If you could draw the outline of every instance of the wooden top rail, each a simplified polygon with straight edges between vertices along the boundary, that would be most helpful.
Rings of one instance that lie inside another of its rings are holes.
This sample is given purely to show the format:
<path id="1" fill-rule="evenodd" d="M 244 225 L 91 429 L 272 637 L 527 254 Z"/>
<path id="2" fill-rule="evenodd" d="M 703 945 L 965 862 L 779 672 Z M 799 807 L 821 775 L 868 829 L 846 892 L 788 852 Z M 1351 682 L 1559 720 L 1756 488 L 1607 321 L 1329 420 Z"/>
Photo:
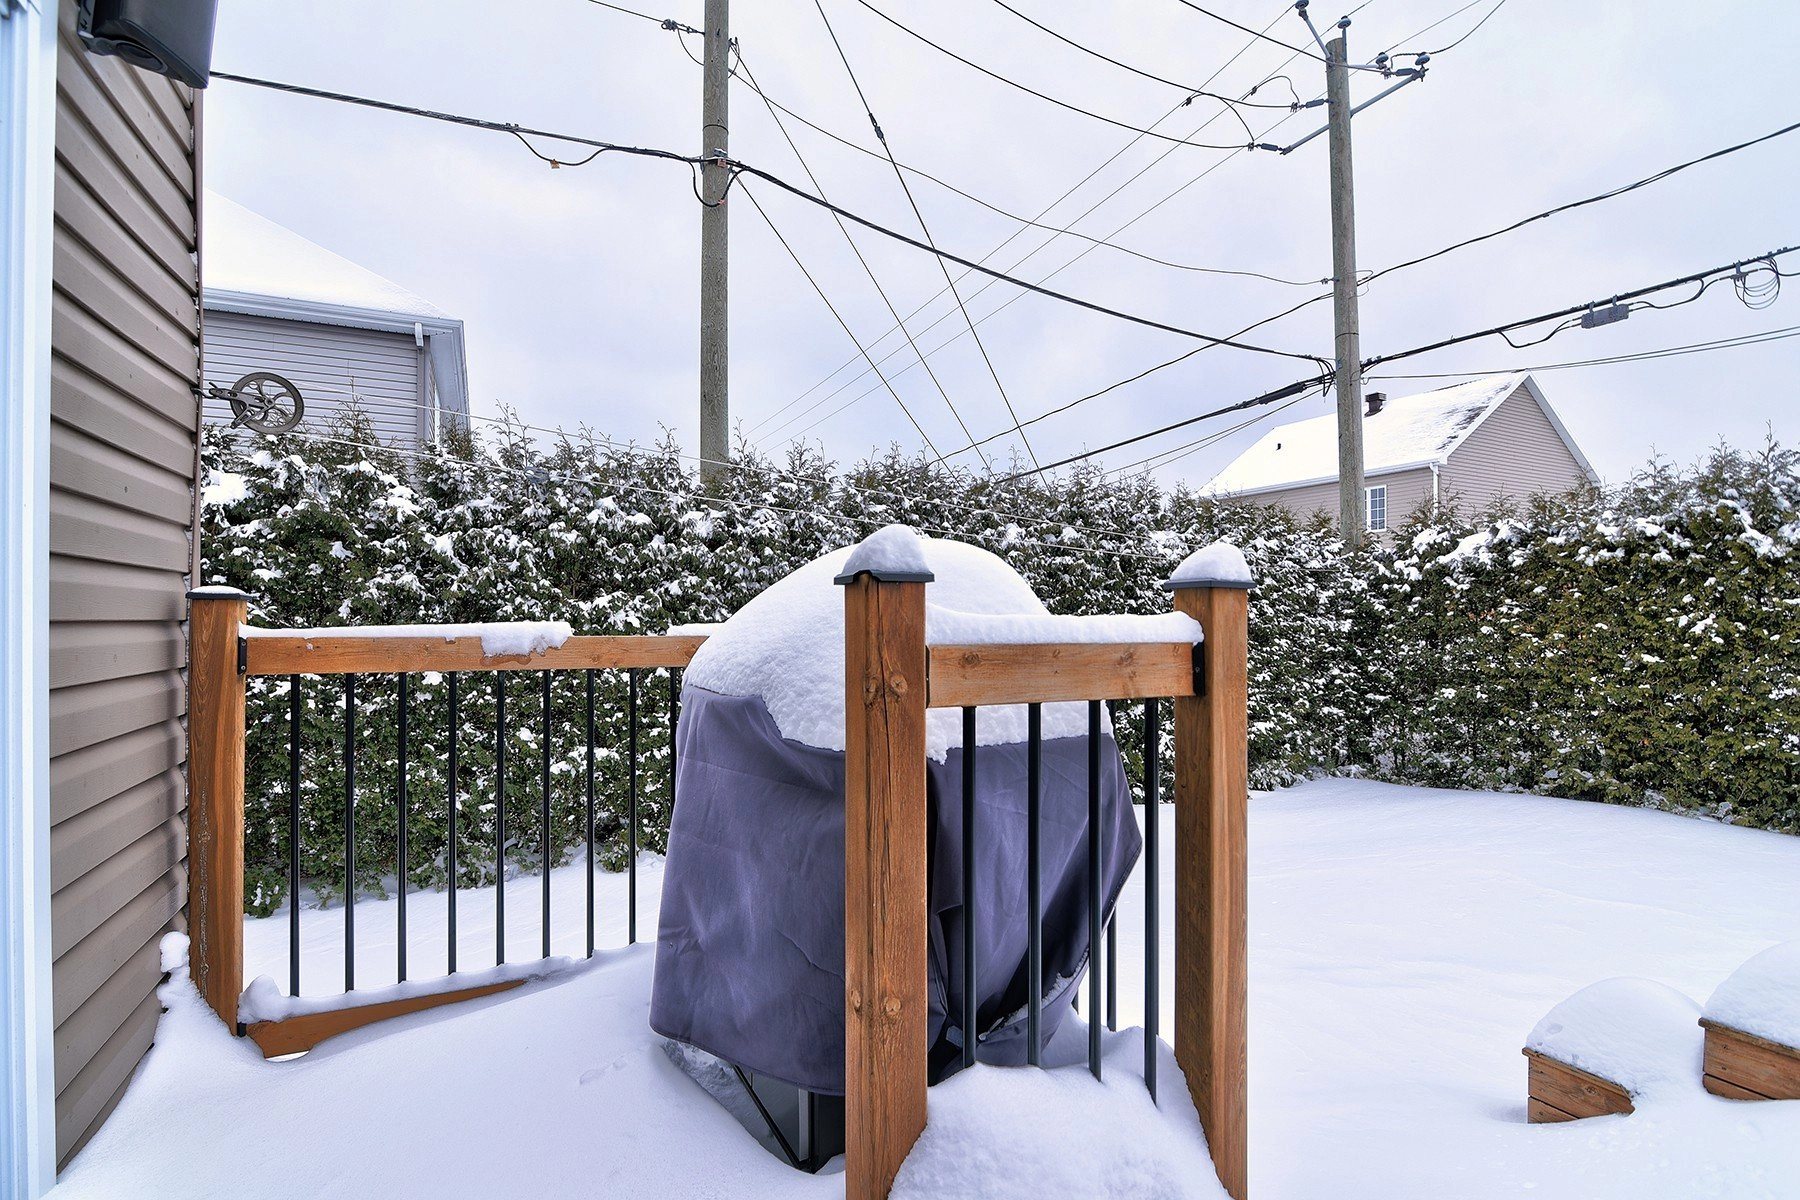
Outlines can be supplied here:
<path id="1" fill-rule="evenodd" d="M 480 635 L 448 639 L 435 635 L 370 637 L 352 634 L 317 634 L 259 633 L 242 638 L 245 675 L 388 673 L 525 670 L 642 669 L 685 667 L 706 638 L 702 636 L 573 636 L 560 646 L 529 655 L 486 656 Z"/>
<path id="2" fill-rule="evenodd" d="M 1174 642 L 1170 643 L 1074 643 L 937 645 L 928 647 L 928 707 L 936 708 L 1031 703 L 1196 695 L 1195 680 L 1203 662 L 1200 643 Z"/>

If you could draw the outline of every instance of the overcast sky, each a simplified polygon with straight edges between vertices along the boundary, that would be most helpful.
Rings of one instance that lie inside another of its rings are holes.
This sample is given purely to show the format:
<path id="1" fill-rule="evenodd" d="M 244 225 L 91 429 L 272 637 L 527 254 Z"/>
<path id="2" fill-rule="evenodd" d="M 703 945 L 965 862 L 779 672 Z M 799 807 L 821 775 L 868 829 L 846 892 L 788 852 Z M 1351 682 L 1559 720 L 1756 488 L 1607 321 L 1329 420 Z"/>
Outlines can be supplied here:
<path id="1" fill-rule="evenodd" d="M 699 208 L 685 166 L 615 155 L 554 172 L 510 137 L 218 82 L 206 93 L 204 162 L 208 185 L 412 290 L 466 321 L 473 410 L 645 442 L 667 427 L 696 449 Z M 1182 265 L 1260 272 L 1308 286 L 1179 269 L 1022 226 L 917 177 L 909 182 L 938 245 L 1005 271 L 1122 310 L 1201 332 L 1226 334 L 1317 294 L 1331 272 L 1325 138 L 1286 156 L 1176 146 L 1057 107 L 945 58 L 853 0 L 823 2 L 896 157 L 1000 208 Z M 1800 120 L 1794 73 L 1800 4 L 1508 0 L 1481 30 L 1433 59 L 1429 76 L 1358 115 L 1354 128 L 1359 267 L 1373 270 Z M 219 7 L 215 68 L 508 122 L 693 154 L 700 148 L 700 72 L 673 32 L 582 0 L 496 4 L 454 0 L 230 0 Z M 823 211 L 748 178 L 731 194 L 731 410 L 734 429 L 772 453 L 801 436 L 844 463 L 892 443 L 916 451 L 924 442 L 751 204 L 759 202 L 856 335 L 873 354 L 940 454 L 1010 427 L 1007 408 L 929 256 L 852 227 L 860 250 L 912 330 L 956 412 L 918 364 L 842 233 Z M 1606 296 L 1800 242 L 1800 132 L 1372 283 L 1362 303 L 1363 354 L 1383 353 Z M 1717 442 L 1800 441 L 1800 337 L 1745 348 L 1539 375 L 1544 390 L 1601 474 L 1615 483 L 1655 453 L 1689 462 Z M 959 286 L 1014 410 L 1031 418 L 1191 349 L 1195 343 L 973 277 Z M 1170 0 L 1007 0 L 1052 30 L 1150 74 L 1235 96 L 1279 73 L 1307 100 L 1323 91 L 1323 67 Z M 991 0 L 871 0 L 911 28 L 999 74 L 1128 125 L 1150 128 L 1185 96 L 1065 46 Z M 1308 363 L 1217 347 L 1026 430 L 1041 462 L 1077 453 L 1313 374 Z M 1692 304 L 1516 351 L 1494 338 L 1418 358 L 1395 370 L 1474 373 L 1670 347 L 1800 325 L 1800 279 L 1768 311 L 1750 311 L 1722 284 Z M 746 66 L 776 101 L 866 149 L 875 138 L 812 0 L 740 0 L 731 17 Z M 836 203 L 915 237 L 919 227 L 889 166 L 789 120 L 789 132 Z M 1349 31 L 1351 57 L 1448 46 L 1493 7 L 1484 0 L 1419 36 L 1463 0 L 1367 0 Z M 1115 469 L 1152 456 L 1162 478 L 1201 483 L 1272 423 L 1330 411 L 1316 390 L 1278 416 L 1173 457 L 1220 422 L 1106 454 Z M 812 187 L 758 96 L 733 83 L 732 156 Z M 1331 305 L 1323 301 L 1250 336 L 1280 350 L 1331 356 Z M 1153 127 L 1173 137 L 1218 144 L 1246 141 L 1239 119 L 1202 98 Z M 1302 21 L 1274 0 L 1211 0 L 1209 8 L 1296 45 L 1310 45 Z M 1322 124 L 1322 110 L 1240 109 L 1261 140 L 1288 142 Z M 699 26 L 700 0 L 629 0 L 628 7 Z M 996 469 L 1027 451 L 1016 435 L 987 447 Z M 1454 380 L 1371 383 L 1398 396 Z M 1277 79 L 1254 98 L 1285 105 L 1288 85 Z M 1352 80 L 1358 102 L 1383 86 L 1365 75 Z"/>

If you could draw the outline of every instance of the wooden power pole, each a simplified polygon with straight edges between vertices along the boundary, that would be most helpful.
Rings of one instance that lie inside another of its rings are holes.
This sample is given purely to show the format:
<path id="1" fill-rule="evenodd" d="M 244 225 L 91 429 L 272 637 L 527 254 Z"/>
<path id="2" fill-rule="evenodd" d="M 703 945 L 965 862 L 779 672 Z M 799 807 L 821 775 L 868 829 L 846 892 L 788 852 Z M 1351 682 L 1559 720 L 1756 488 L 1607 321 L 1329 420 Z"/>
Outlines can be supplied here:
<path id="1" fill-rule="evenodd" d="M 700 470 L 702 485 L 715 483 L 724 471 L 729 452 L 728 212 L 723 201 L 731 170 L 723 163 L 728 154 L 728 99 L 730 39 L 728 29 L 729 0 L 705 0 L 702 157 L 721 160 L 701 167 L 702 217 L 700 299 Z"/>
<path id="2" fill-rule="evenodd" d="M 1340 529 L 1347 546 L 1361 547 L 1366 531 L 1362 389 L 1355 242 L 1349 75 L 1344 27 L 1348 19 L 1339 22 L 1339 35 L 1326 45 L 1326 67 L 1334 291 L 1334 311 L 1340 495 Z"/>

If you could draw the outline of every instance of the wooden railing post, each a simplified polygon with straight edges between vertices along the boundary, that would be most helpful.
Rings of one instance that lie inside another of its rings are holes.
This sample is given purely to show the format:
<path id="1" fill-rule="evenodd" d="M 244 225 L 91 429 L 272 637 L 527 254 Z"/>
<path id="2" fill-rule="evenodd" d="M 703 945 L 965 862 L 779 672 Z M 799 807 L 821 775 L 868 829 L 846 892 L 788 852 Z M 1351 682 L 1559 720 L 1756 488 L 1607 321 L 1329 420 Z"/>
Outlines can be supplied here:
<path id="1" fill-rule="evenodd" d="M 1195 618 L 1205 631 L 1195 695 L 1174 700 L 1176 831 L 1175 886 L 1175 1051 L 1200 1117 L 1219 1179 L 1234 1200 L 1247 1200 L 1247 661 L 1249 571 L 1236 548 L 1218 544 L 1191 556 L 1167 583 L 1176 609 Z"/>
<path id="2" fill-rule="evenodd" d="M 925 1127 L 927 1102 L 928 1006 L 925 586 L 930 573 L 874 570 L 839 577 L 845 588 L 846 783 L 845 936 L 845 1192 L 847 1200 L 885 1200 L 900 1166 Z"/>
<path id="3" fill-rule="evenodd" d="M 239 659 L 240 627 L 246 618 L 249 596 L 234 589 L 208 588 L 189 593 L 188 813 L 189 859 L 188 918 L 191 977 L 202 996 L 232 1031 L 237 1029 L 237 1004 L 243 985 L 243 871 L 246 678 Z"/>

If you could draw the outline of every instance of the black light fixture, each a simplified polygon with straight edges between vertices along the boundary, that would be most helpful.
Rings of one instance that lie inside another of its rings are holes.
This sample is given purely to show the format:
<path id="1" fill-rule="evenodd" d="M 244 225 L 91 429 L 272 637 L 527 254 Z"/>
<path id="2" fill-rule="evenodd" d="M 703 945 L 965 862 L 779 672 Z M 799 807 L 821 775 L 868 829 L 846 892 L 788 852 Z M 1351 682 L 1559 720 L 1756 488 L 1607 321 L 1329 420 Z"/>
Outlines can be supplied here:
<path id="1" fill-rule="evenodd" d="M 210 80 L 210 66 L 217 0 L 81 0 L 77 29 L 84 44 L 93 54 L 118 56 L 134 66 L 175 79 L 194 88 L 204 88 Z"/>

